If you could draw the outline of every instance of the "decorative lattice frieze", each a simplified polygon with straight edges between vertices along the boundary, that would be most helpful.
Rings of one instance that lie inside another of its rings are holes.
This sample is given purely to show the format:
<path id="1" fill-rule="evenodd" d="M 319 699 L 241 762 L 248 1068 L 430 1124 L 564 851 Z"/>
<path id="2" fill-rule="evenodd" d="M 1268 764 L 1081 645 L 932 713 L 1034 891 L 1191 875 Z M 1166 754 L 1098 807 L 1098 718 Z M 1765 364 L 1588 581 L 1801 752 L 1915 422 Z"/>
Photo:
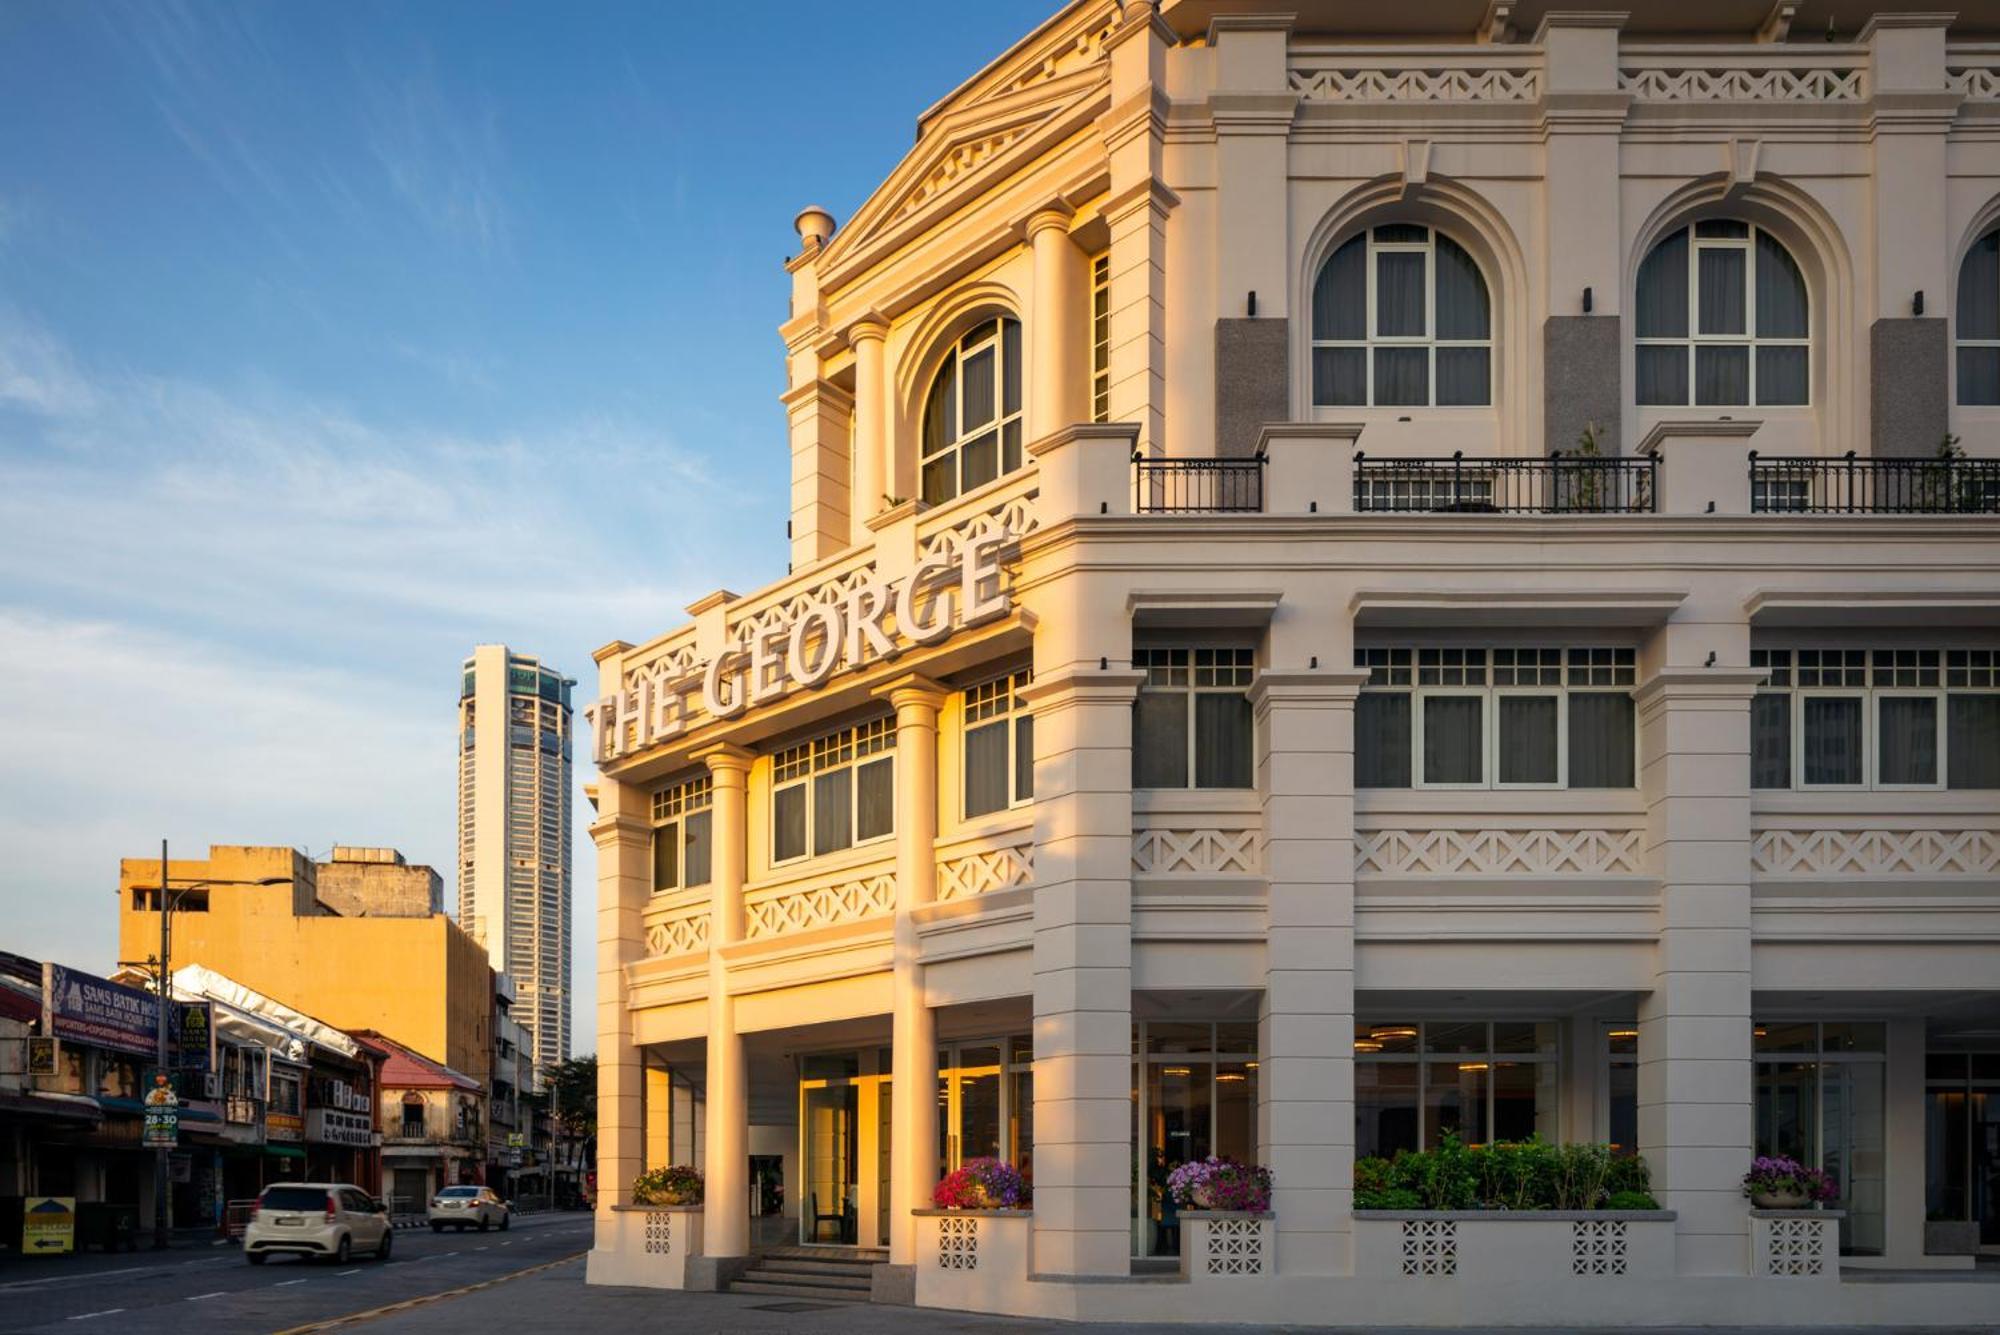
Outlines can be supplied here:
<path id="1" fill-rule="evenodd" d="M 1408 69 L 1325 68 L 1290 70 L 1288 77 L 1291 88 L 1307 102 L 1482 102 L 1519 103 L 1534 102 L 1541 96 L 1540 72 L 1533 68 L 1464 68 Z"/>
<path id="2" fill-rule="evenodd" d="M 2000 66 L 1972 66 L 1968 67 L 1950 67 L 1947 71 L 1947 85 L 1949 89 L 1972 101 L 2000 101 Z"/>
<path id="3" fill-rule="evenodd" d="M 647 1254 L 666 1255 L 672 1251 L 672 1213 L 663 1211 L 648 1211 L 645 1216 L 644 1250 Z"/>
<path id="4" fill-rule="evenodd" d="M 970 538 L 1002 537 L 1016 542 L 1039 527 L 1035 505 L 1038 490 L 1009 498 L 980 513 L 921 537 L 918 544 L 919 556 L 923 558 L 945 558 L 956 554 Z"/>
<path id="5" fill-rule="evenodd" d="M 1355 872 L 1359 875 L 1624 875 L 1641 873 L 1643 858 L 1641 830 L 1586 829 L 1386 829 L 1357 831 L 1355 847 Z"/>
<path id="6" fill-rule="evenodd" d="M 1435 1277 L 1456 1276 L 1458 1262 L 1456 1222 L 1449 1220 L 1404 1220 L 1401 1225 L 1401 1272 L 1404 1276 Z"/>
<path id="7" fill-rule="evenodd" d="M 959 900 L 1031 883 L 1033 879 L 1033 845 L 1022 844 L 966 854 L 940 861 L 937 867 L 936 898 L 941 901 Z"/>
<path id="8" fill-rule="evenodd" d="M 1825 1274 L 1825 1262 L 1821 1229 L 1830 1226 L 1829 1221 L 1807 1218 L 1780 1218 L 1768 1220 L 1765 1272 L 1773 1276 L 1811 1277 Z"/>
<path id="9" fill-rule="evenodd" d="M 1260 1276 L 1268 1274 L 1264 1230 L 1259 1220 L 1222 1218 L 1208 1221 L 1206 1254 L 1203 1260 L 1203 1272 L 1209 1275 L 1226 1276 Z"/>
<path id="10" fill-rule="evenodd" d="M 760 631 L 794 624 L 805 611 L 817 605 L 843 602 L 850 593 L 874 580 L 873 566 L 860 566 L 815 585 L 792 596 L 745 614 L 730 624 L 730 636 L 739 645 L 748 646 Z"/>
<path id="11" fill-rule="evenodd" d="M 709 911 L 704 904 L 690 912 L 648 925 L 645 939 L 648 956 L 664 957 L 698 953 L 708 948 Z"/>
<path id="12" fill-rule="evenodd" d="M 1752 869 L 1760 874 L 1851 876 L 1943 875 L 2000 876 L 2000 832 L 1989 830 L 1776 830 L 1764 830 L 1755 835 L 1752 850 Z"/>
<path id="13" fill-rule="evenodd" d="M 1618 86 L 1639 100 L 1670 102 L 1741 102 L 1842 103 L 1863 101 L 1867 97 L 1866 74 L 1862 68 L 1652 68 L 1621 69 Z"/>
<path id="14" fill-rule="evenodd" d="M 893 874 L 883 873 L 768 894 L 745 904 L 746 939 L 769 937 L 853 922 L 894 912 L 895 886 Z"/>
<path id="15" fill-rule="evenodd" d="M 980 1219 L 976 1216 L 961 1216 L 945 1215 L 938 1218 L 939 1230 L 938 1265 L 941 1270 L 972 1271 L 978 1269 L 978 1243 Z"/>
<path id="16" fill-rule="evenodd" d="M 1133 834 L 1132 873 L 1139 875 L 1183 875 L 1253 873 L 1259 871 L 1259 831 L 1252 829 L 1142 829 Z"/>
<path id="17" fill-rule="evenodd" d="M 1628 1272 L 1628 1227 L 1625 1222 L 1613 1220 L 1578 1220 L 1572 1222 L 1572 1274 L 1580 1276 L 1622 1276 Z"/>

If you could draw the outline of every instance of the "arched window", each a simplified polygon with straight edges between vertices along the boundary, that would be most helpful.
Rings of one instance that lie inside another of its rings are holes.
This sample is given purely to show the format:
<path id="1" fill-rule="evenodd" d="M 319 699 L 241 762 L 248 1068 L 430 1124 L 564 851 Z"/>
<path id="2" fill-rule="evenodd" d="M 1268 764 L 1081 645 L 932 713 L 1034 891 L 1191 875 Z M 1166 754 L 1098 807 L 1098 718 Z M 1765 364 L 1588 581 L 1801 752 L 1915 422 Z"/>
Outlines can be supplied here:
<path id="1" fill-rule="evenodd" d="M 1378 225 L 1342 244 L 1325 262 L 1315 280 L 1312 305 L 1312 399 L 1316 405 L 1391 406 L 1484 406 L 1492 402 L 1491 308 L 1487 286 L 1473 258 L 1452 239 L 1425 225 L 1397 223 Z"/>
<path id="2" fill-rule="evenodd" d="M 2000 228 L 1980 236 L 1964 259 L 1959 276 L 1955 313 L 1957 348 L 1957 402 L 1961 405 L 2000 405 Z"/>
<path id="3" fill-rule="evenodd" d="M 1783 406 L 1809 403 L 1809 316 L 1806 286 L 1799 267 L 1782 244 L 1766 230 L 1738 220 L 1714 219 L 1676 230 L 1659 240 L 1640 267 L 1636 297 L 1636 402 L 1643 406 Z"/>
<path id="4" fill-rule="evenodd" d="M 1021 467 L 1021 338 L 1019 321 L 1004 317 L 984 321 L 959 339 L 934 378 L 926 403 L 922 435 L 921 498 L 932 505 L 946 501 Z"/>

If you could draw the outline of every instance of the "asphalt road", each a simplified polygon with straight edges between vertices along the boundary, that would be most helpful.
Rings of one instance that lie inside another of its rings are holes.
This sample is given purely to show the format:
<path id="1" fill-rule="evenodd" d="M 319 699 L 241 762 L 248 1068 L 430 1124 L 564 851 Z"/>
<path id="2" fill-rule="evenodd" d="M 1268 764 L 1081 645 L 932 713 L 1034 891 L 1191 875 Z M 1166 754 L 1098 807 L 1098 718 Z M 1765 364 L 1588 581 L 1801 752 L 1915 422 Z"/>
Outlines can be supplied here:
<path id="1" fill-rule="evenodd" d="M 579 1212 L 530 1215 L 517 1220 L 507 1232 L 433 1234 L 428 1229 L 398 1230 L 390 1262 L 359 1258 L 344 1266 L 277 1256 L 264 1266 L 250 1267 L 235 1246 L 177 1250 L 162 1257 L 148 1253 L 17 1259 L 0 1268 L 0 1332 L 62 1332 L 66 1335 L 130 1335 L 197 1330 L 203 1335 L 266 1335 L 475 1285 L 580 1253 L 591 1245 L 591 1215 Z"/>

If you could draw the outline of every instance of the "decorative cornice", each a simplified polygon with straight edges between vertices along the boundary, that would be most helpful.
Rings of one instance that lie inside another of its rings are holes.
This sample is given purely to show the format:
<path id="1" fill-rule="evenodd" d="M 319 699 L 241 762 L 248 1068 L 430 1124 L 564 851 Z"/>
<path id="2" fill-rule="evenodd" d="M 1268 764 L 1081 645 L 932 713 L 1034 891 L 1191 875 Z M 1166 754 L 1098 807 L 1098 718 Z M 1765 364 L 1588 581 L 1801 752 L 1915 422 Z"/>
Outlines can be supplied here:
<path id="1" fill-rule="evenodd" d="M 1257 453 L 1266 453 L 1273 442 L 1294 440 L 1311 442 L 1344 441 L 1351 445 L 1357 443 L 1366 423 L 1275 422 L 1262 425 L 1257 438 Z"/>
<path id="2" fill-rule="evenodd" d="M 1580 29 L 1606 29 L 1623 30 L 1630 17 L 1629 12 L 1615 11 L 1591 11 L 1551 10 L 1544 14 L 1531 40 L 1533 45 L 1541 45 L 1546 42 L 1549 31 L 1553 28 Z"/>
<path id="3" fill-rule="evenodd" d="M 835 382 L 819 377 L 814 377 L 782 393 L 778 400 L 787 407 L 817 399 L 827 399 L 844 408 L 851 408 L 853 404 L 853 394 Z"/>
<path id="4" fill-rule="evenodd" d="M 1295 25 L 1297 15 L 1290 13 L 1273 12 L 1269 13 L 1219 14 L 1211 19 L 1206 35 L 1207 44 L 1213 45 L 1225 34 L 1233 32 L 1277 32 L 1289 34 Z"/>
<path id="5" fill-rule="evenodd" d="M 1673 667 L 1663 669 L 1642 682 L 1633 693 L 1635 702 L 1642 708 L 1669 697 L 1747 698 L 1767 681 L 1768 671 L 1722 666 L 1717 668 Z"/>
<path id="6" fill-rule="evenodd" d="M 704 764 L 712 774 L 747 774 L 757 755 L 755 751 L 733 743 L 719 742 L 693 751 L 689 760 Z"/>
<path id="7" fill-rule="evenodd" d="M 1123 9 L 1124 21 L 1108 35 L 1103 44 L 1104 50 L 1108 53 L 1143 33 L 1150 33 L 1156 36 L 1168 47 L 1178 45 L 1178 35 L 1162 16 L 1153 0 L 1128 0 Z"/>
<path id="8" fill-rule="evenodd" d="M 1036 678 L 1015 693 L 1032 706 L 1044 705 L 1069 697 L 1097 703 L 1130 703 L 1148 676 L 1144 671 L 1112 668 L 1094 669 L 1070 667 Z"/>
<path id="9" fill-rule="evenodd" d="M 1857 44 L 1864 44 L 1870 41 L 1878 31 L 1893 29 L 1911 29 L 1948 28 L 1960 16 L 1955 12 L 1934 12 L 1878 13 L 1872 15 L 1864 25 L 1856 39 Z"/>
<path id="10" fill-rule="evenodd" d="M 930 677 L 918 672 L 910 672 L 876 687 L 869 692 L 872 697 L 886 699 L 900 711 L 907 705 L 927 705 L 933 710 L 932 723 L 936 722 L 936 711 L 940 710 L 952 694 L 951 689 Z"/>
<path id="11" fill-rule="evenodd" d="M 684 610 L 687 615 L 697 617 L 714 608 L 725 606 L 738 600 L 741 596 L 726 588 L 717 590 L 687 605 Z"/>
<path id="12" fill-rule="evenodd" d="M 1121 439 L 1130 447 L 1136 447 L 1139 425 L 1135 423 L 1078 423 L 1069 425 L 1027 444 L 1026 451 L 1030 457 L 1038 458 L 1051 451 L 1078 441 Z"/>
<path id="13" fill-rule="evenodd" d="M 1116 224 L 1125 217 L 1142 209 L 1148 209 L 1163 217 L 1180 203 L 1180 197 L 1162 181 L 1155 177 L 1149 177 L 1104 200 L 1099 211 L 1108 223 Z"/>
<path id="14" fill-rule="evenodd" d="M 1255 675 L 1247 697 L 1255 710 L 1280 703 L 1301 703 L 1314 702 L 1337 703 L 1351 702 L 1370 678 L 1369 672 L 1347 669 L 1264 669 Z"/>
<path id="15" fill-rule="evenodd" d="M 1638 445 L 1637 454 L 1648 455 L 1656 453 L 1666 440 L 1674 438 L 1737 440 L 1749 439 L 1763 424 L 1761 419 L 1727 420 L 1703 420 L 1690 419 L 1661 421 L 1650 430 Z"/>

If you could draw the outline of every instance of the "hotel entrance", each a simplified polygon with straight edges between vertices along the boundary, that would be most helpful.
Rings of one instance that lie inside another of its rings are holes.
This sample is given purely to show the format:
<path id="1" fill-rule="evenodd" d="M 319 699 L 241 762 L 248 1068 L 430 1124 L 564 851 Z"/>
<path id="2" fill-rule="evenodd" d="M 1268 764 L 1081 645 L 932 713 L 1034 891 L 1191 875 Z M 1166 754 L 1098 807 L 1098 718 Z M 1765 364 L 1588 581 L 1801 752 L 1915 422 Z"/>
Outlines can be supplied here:
<path id="1" fill-rule="evenodd" d="M 892 1141 L 890 1049 L 804 1055 L 800 1060 L 799 1103 L 801 1198 L 798 1204 L 799 1243 L 806 1245 L 878 1247 L 887 1244 Z"/>

